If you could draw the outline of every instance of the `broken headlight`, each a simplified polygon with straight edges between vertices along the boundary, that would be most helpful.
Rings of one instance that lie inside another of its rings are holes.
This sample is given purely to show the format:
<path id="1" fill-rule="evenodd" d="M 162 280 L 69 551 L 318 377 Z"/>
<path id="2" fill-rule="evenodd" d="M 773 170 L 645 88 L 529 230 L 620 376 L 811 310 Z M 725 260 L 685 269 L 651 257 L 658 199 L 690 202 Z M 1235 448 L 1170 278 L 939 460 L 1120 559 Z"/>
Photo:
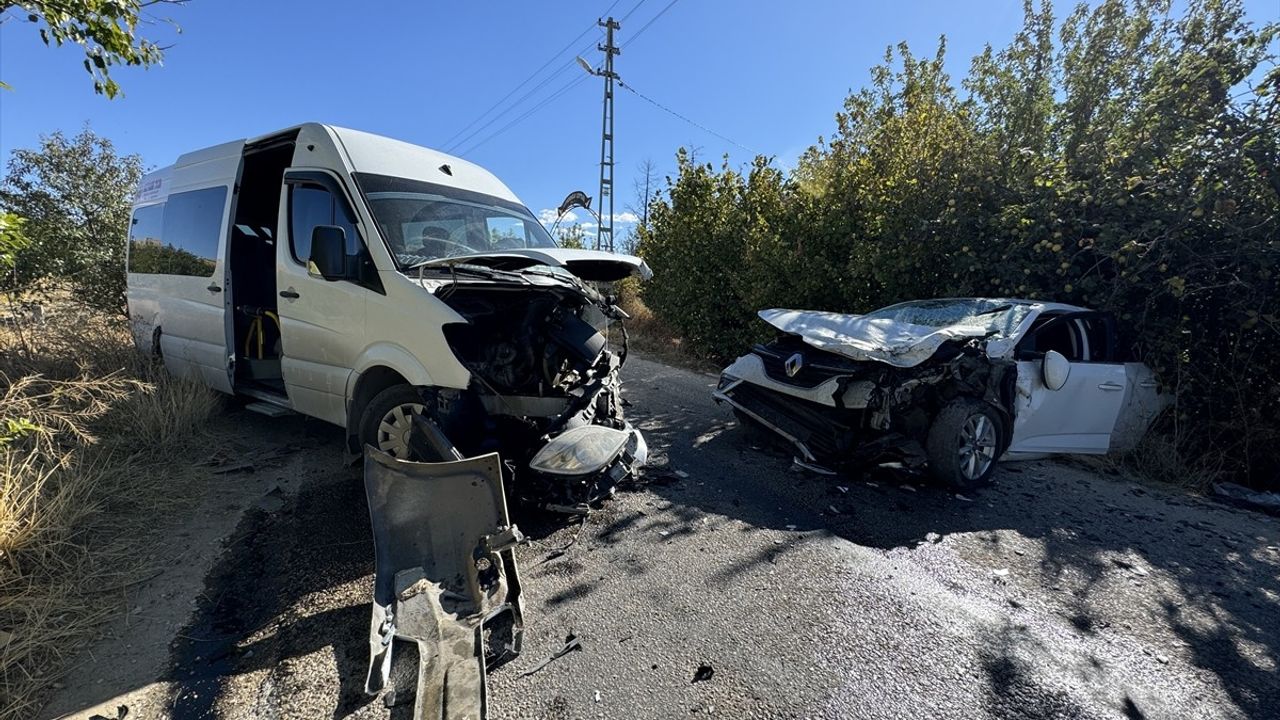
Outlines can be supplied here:
<path id="1" fill-rule="evenodd" d="M 571 429 L 559 435 L 538 451 L 530 461 L 528 466 L 534 471 L 548 474 L 577 476 L 595 473 L 604 469 L 621 455 L 633 433 L 596 425 L 588 425 Z"/>

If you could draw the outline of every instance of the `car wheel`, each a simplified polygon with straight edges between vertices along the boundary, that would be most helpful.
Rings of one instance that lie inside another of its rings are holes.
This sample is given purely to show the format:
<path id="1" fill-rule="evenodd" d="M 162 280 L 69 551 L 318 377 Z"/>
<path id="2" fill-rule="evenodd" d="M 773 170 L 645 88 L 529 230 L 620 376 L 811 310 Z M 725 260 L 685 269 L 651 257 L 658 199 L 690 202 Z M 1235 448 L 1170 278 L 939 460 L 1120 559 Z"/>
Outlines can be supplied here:
<path id="1" fill-rule="evenodd" d="M 425 412 L 425 406 L 418 390 L 411 385 L 393 385 L 381 391 L 370 400 L 361 415 L 358 436 L 362 447 L 370 445 L 398 459 L 413 459 L 408 437 L 412 427 L 412 414 Z"/>
<path id="2" fill-rule="evenodd" d="M 1000 454 L 1003 435 L 1002 420 L 996 411 L 985 403 L 972 399 L 959 399 L 944 407 L 937 415 L 929 432 L 926 448 L 931 472 L 936 478 L 958 489 L 969 489 L 987 484 L 995 470 L 996 462 Z"/>

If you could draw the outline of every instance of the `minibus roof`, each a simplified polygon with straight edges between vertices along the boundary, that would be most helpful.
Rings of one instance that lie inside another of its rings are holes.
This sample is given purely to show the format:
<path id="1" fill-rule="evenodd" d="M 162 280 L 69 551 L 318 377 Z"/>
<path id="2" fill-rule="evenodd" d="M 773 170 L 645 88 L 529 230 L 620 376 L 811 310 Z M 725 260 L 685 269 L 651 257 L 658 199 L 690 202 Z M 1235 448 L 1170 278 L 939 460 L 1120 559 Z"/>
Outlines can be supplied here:
<path id="1" fill-rule="evenodd" d="M 172 192 L 180 192 L 185 186 L 206 184 L 210 182 L 233 182 L 244 146 L 268 140 L 295 130 L 301 142 L 328 138 L 348 160 L 355 172 L 406 178 L 464 189 L 515 202 L 521 202 L 510 189 L 489 171 L 471 162 L 431 149 L 394 139 L 361 131 L 314 123 L 306 123 L 259 136 L 220 144 L 181 155 L 173 165 L 160 168 L 142 177 L 134 203 L 139 204 L 160 201 Z"/>

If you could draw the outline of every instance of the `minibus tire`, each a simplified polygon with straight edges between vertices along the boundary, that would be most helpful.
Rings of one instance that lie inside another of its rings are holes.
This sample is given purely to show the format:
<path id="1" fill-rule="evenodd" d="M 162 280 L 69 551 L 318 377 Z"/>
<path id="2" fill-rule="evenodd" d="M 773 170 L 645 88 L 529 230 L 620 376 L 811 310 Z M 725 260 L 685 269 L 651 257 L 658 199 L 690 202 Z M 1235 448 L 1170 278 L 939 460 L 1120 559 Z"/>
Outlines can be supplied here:
<path id="1" fill-rule="evenodd" d="M 358 436 L 361 447 L 368 445 L 393 455 L 399 459 L 411 460 L 416 459 L 409 450 L 407 442 L 392 442 L 390 447 L 382 447 L 384 438 L 380 438 L 380 426 L 385 418 L 397 408 L 402 407 L 422 411 L 426 408 L 418 388 L 407 384 L 398 384 L 386 388 L 375 395 L 367 404 L 362 412 L 358 426 Z M 403 416 L 407 418 L 409 413 L 405 412 Z"/>

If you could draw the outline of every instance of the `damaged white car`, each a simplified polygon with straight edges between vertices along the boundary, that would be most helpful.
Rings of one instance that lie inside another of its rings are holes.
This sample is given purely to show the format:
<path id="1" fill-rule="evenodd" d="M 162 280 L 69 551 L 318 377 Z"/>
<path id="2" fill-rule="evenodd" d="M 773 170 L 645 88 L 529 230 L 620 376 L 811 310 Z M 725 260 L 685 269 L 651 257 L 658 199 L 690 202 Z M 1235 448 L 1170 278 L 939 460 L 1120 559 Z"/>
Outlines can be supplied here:
<path id="1" fill-rule="evenodd" d="M 912 301 L 884 308 L 862 316 L 779 309 L 762 310 L 758 315 L 780 332 L 776 340 L 757 346 L 723 370 L 714 398 L 731 406 L 742 423 L 766 429 L 794 446 L 800 462 L 819 469 L 848 470 L 890 460 L 925 461 L 935 477 L 961 489 L 988 481 L 998 459 L 1061 453 L 1099 454 L 1133 447 L 1171 398 L 1162 391 L 1150 367 L 1127 359 L 1118 344 L 1112 315 L 1060 303 L 1008 299 L 962 298 Z"/>

